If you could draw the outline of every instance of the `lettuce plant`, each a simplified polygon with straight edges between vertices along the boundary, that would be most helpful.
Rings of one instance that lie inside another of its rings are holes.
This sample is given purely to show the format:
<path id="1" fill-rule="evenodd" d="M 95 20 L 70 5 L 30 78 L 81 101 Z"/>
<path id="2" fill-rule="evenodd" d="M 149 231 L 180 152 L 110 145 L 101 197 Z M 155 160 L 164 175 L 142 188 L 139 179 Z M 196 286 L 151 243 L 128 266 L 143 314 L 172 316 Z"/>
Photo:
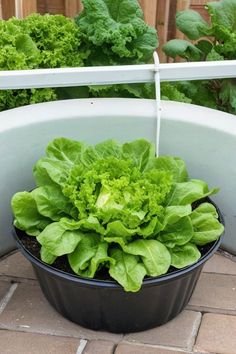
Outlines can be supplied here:
<path id="1" fill-rule="evenodd" d="M 47 146 L 46 155 L 37 161 L 33 171 L 37 187 L 31 192 L 25 191 L 16 193 L 12 199 L 12 208 L 15 216 L 14 225 L 36 239 L 41 246 L 41 258 L 44 263 L 52 264 L 58 256 L 66 255 L 73 272 L 82 277 L 94 278 L 101 268 L 107 269 L 110 276 L 123 286 L 126 291 L 138 291 L 145 276 L 155 277 L 166 273 L 171 266 L 179 269 L 195 262 L 202 256 L 197 246 L 202 246 L 219 238 L 223 231 L 223 227 L 218 220 L 218 216 L 215 207 L 207 202 L 200 203 L 198 207 L 192 208 L 193 203 L 217 192 L 217 188 L 209 190 L 206 183 L 197 179 L 189 179 L 184 161 L 179 158 L 168 156 L 155 157 L 154 145 L 142 138 L 122 145 L 112 140 L 105 141 L 93 146 L 88 146 L 80 142 L 58 137 Z"/>
<path id="2" fill-rule="evenodd" d="M 187 10 L 177 13 L 176 18 L 176 26 L 189 40 L 172 39 L 163 46 L 165 54 L 175 59 L 178 55 L 188 61 L 200 61 L 229 60 L 236 59 L 236 0 L 222 0 L 210 2 L 206 4 L 206 9 L 209 14 L 210 19 L 210 23 L 206 22 L 198 12 L 191 10 Z M 175 84 L 175 88 L 189 98 L 193 103 L 225 111 L 231 113 L 236 114 L 236 88 L 235 79 L 230 80 L 213 80 L 186 82 L 182 82 Z M 169 98 L 172 99 L 170 92 Z"/>

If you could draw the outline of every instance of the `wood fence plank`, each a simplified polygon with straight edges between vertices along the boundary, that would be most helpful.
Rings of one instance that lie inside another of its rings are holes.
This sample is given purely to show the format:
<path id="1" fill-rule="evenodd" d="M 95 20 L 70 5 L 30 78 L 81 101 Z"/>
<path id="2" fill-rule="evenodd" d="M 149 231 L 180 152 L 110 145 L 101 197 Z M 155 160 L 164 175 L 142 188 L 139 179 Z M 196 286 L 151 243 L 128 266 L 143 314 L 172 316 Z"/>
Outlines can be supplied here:
<path id="1" fill-rule="evenodd" d="M 0 19 L 4 18 L 2 16 L 2 1 L 0 0 Z"/>
<path id="2" fill-rule="evenodd" d="M 182 11 L 190 8 L 190 0 L 177 0 L 176 13 L 180 11 Z M 185 35 L 176 28 L 175 38 L 178 39 L 184 39 L 185 37 Z"/>
<path id="3" fill-rule="evenodd" d="M 162 46 L 166 43 L 168 35 L 169 12 L 170 6 L 170 0 L 158 0 L 157 5 L 157 12 L 156 16 L 157 20 L 156 26 L 158 35 L 159 42 L 158 53 L 161 63 L 166 61 L 166 57 L 163 51 L 162 50 Z"/>
<path id="4" fill-rule="evenodd" d="M 69 17 L 73 17 L 79 13 L 82 9 L 82 4 L 80 0 L 65 0 L 65 15 Z"/>
<path id="5" fill-rule="evenodd" d="M 1 0 L 2 14 L 2 18 L 4 19 L 8 19 L 13 16 L 15 15 L 15 0 Z"/>
<path id="6" fill-rule="evenodd" d="M 22 17 L 25 17 L 32 13 L 36 13 L 37 11 L 37 0 L 23 0 L 22 3 Z"/>
<path id="7" fill-rule="evenodd" d="M 156 26 L 156 18 L 157 4 L 157 0 L 139 0 L 139 2 L 143 10 L 144 14 L 145 21 L 151 26 L 155 28 Z"/>

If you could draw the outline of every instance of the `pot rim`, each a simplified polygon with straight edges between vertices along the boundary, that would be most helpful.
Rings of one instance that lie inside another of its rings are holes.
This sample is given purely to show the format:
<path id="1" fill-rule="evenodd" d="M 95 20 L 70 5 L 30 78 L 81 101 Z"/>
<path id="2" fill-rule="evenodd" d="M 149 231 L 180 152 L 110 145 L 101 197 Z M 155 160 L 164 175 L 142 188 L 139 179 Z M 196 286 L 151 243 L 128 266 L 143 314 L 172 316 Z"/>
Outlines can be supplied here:
<path id="1" fill-rule="evenodd" d="M 17 229 L 14 225 L 12 234 L 15 240 L 18 248 L 29 261 L 44 270 L 50 273 L 55 276 L 78 283 L 91 286 L 103 287 L 107 287 L 115 289 L 122 289 L 122 286 L 115 281 L 111 280 L 102 280 L 94 278 L 86 278 L 71 274 L 53 267 L 45 263 L 35 256 L 29 252 L 29 251 L 22 243 L 19 238 L 17 234 Z M 143 280 L 142 287 L 152 285 L 158 283 L 162 283 L 178 278 L 182 277 L 201 266 L 216 252 L 220 245 L 224 234 L 224 231 L 221 236 L 214 243 L 210 249 L 196 262 L 191 265 L 185 267 L 174 271 L 170 273 L 165 274 L 155 277 L 148 277 Z M 207 198 L 215 207 L 217 211 L 220 222 L 224 225 L 224 220 L 222 215 L 219 209 L 215 203 L 209 198 Z"/>

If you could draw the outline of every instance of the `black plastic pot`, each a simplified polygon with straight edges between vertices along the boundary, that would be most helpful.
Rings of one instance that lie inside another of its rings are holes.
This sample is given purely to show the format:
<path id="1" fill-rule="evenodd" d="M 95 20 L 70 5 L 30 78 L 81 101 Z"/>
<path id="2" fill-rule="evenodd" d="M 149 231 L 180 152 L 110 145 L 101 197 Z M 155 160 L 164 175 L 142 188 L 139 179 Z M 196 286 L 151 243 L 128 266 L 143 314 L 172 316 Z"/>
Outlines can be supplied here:
<path id="1" fill-rule="evenodd" d="M 159 277 L 149 278 L 144 280 L 141 290 L 136 293 L 125 292 L 122 287 L 114 281 L 110 281 L 81 278 L 56 269 L 42 262 L 31 254 L 22 244 L 18 236 L 18 230 L 15 229 L 14 236 L 19 249 L 31 263 L 34 269 L 40 284 L 42 291 L 49 302 L 57 311 L 70 320 L 82 326 L 95 330 L 105 330 L 116 333 L 123 333 L 140 331 L 152 328 L 163 324 L 172 319 L 182 311 L 187 304 L 192 294 L 204 264 L 217 250 L 221 241 L 220 239 L 216 241 L 205 255 L 196 263 L 190 266 Z M 222 216 L 217 208 L 220 221 L 223 222 Z"/>

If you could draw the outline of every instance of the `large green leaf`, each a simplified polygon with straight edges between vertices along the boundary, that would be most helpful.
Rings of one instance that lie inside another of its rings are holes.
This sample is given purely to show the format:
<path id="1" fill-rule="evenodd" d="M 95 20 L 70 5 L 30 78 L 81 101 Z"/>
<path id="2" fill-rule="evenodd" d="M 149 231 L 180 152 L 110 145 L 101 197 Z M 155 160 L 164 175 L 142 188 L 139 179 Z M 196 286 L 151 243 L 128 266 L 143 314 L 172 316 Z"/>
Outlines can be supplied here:
<path id="1" fill-rule="evenodd" d="M 34 172 L 34 176 L 37 186 L 41 186 L 55 184 L 55 183 L 63 187 L 69 175 L 70 170 L 72 167 L 71 163 L 70 163 L 66 161 L 61 161 L 50 158 L 44 157 L 40 159 L 39 159 L 34 167 L 33 174 Z"/>
<path id="2" fill-rule="evenodd" d="M 180 219 L 191 214 L 192 210 L 191 204 L 186 204 L 188 205 L 184 205 L 170 206 L 166 207 L 164 217 L 164 222 L 163 222 L 165 226 L 174 224 L 180 220 L 178 219 Z"/>
<path id="3" fill-rule="evenodd" d="M 160 242 L 156 240 L 140 240 L 142 239 L 131 242 L 123 248 L 125 252 L 133 255 L 140 256 L 147 271 L 147 275 L 154 276 L 158 276 L 166 273 L 170 265 L 171 257 L 170 259 L 170 254 L 165 245 Z"/>
<path id="4" fill-rule="evenodd" d="M 163 46 L 163 50 L 166 55 L 175 58 L 178 56 L 185 58 L 188 60 L 191 60 L 196 61 L 200 60 L 203 54 L 201 50 L 199 49 L 193 44 L 185 40 L 177 39 L 173 39 L 169 41 Z"/>
<path id="5" fill-rule="evenodd" d="M 176 246 L 181 246 L 189 242 L 193 236 L 193 228 L 191 220 L 189 216 L 184 216 L 175 223 L 173 224 L 167 225 L 165 229 L 160 234 L 158 237 L 159 241 L 164 243 L 170 248 L 172 248 Z"/>
<path id="6" fill-rule="evenodd" d="M 135 235 L 139 231 L 138 227 L 137 229 L 129 229 L 126 227 L 124 225 L 121 221 L 117 220 L 118 221 L 111 222 L 107 224 L 107 228 L 105 233 L 106 237 L 121 237 L 126 238 Z"/>
<path id="7" fill-rule="evenodd" d="M 136 167 L 141 171 L 143 171 L 148 164 L 150 159 L 154 157 L 155 153 L 155 149 L 153 144 L 152 144 L 146 140 L 142 139 L 138 139 L 130 143 L 127 143 L 123 144 L 122 148 L 123 156 L 125 159 L 131 159 Z"/>
<path id="8" fill-rule="evenodd" d="M 206 6 L 208 12 L 211 16 L 211 19 L 213 26 L 219 26 L 224 28 L 232 32 L 235 32 L 236 26 L 236 0 L 222 0 L 220 1 L 208 2 Z"/>
<path id="9" fill-rule="evenodd" d="M 216 240 L 221 236 L 224 231 L 224 226 L 220 223 L 218 219 L 218 215 L 215 208 L 212 204 L 208 203 L 203 203 L 192 212 L 191 216 L 192 223 L 194 230 L 193 239 L 192 237 L 191 242 L 197 245 L 201 246 Z"/>
<path id="10" fill-rule="evenodd" d="M 33 190 L 31 193 L 36 203 L 38 210 L 40 214 L 49 218 L 55 221 L 59 221 L 63 217 L 73 215 L 75 216 L 75 213 L 73 211 L 73 206 L 68 199 L 63 195 L 59 186 L 55 185 L 48 185 L 40 187 Z"/>
<path id="11" fill-rule="evenodd" d="M 177 13 L 176 16 L 176 25 L 178 29 L 186 35 L 189 39 L 194 40 L 198 39 L 203 36 L 209 35 L 211 34 L 211 30 L 209 25 L 202 17 L 198 12 L 189 9 L 189 10 L 182 11 Z"/>
<path id="12" fill-rule="evenodd" d="M 87 147 L 83 153 L 81 158 L 83 163 L 87 166 L 89 166 L 98 160 L 101 160 L 110 157 L 120 158 L 121 156 L 122 149 L 120 144 L 113 140 L 107 140 L 105 141 L 100 143 L 94 146 L 95 147 L 91 146 Z"/>
<path id="13" fill-rule="evenodd" d="M 188 243 L 182 246 L 177 246 L 169 250 L 171 255 L 171 265 L 178 269 L 188 266 L 196 262 L 200 259 L 201 255 L 201 254 L 195 244 L 190 243 Z"/>
<path id="14" fill-rule="evenodd" d="M 144 276 L 146 275 L 146 270 L 143 264 L 139 262 L 139 257 L 126 253 L 119 249 L 110 249 L 110 255 L 116 262 L 115 264 L 111 264 L 109 271 L 110 276 L 114 279 L 121 285 L 122 285 L 125 291 L 136 292 L 140 290 Z"/>
<path id="15" fill-rule="evenodd" d="M 173 182 L 184 182 L 188 180 L 188 175 L 185 162 L 181 159 L 177 157 L 167 156 L 159 156 L 158 158 L 152 159 L 148 166 L 148 168 L 154 168 L 156 169 L 165 171 L 172 176 Z"/>
<path id="16" fill-rule="evenodd" d="M 48 252 L 55 256 L 59 256 L 67 254 L 73 252 L 76 247 L 83 237 L 83 233 L 79 231 L 75 230 L 71 231 L 72 230 L 66 230 L 63 224 L 59 222 L 54 222 L 49 225 L 37 236 L 37 240 L 42 246 L 46 248 Z"/>
<path id="17" fill-rule="evenodd" d="M 19 192 L 14 195 L 11 202 L 12 209 L 15 217 L 14 224 L 17 228 L 26 231 L 27 235 L 37 236 L 47 225 L 51 223 L 51 220 L 40 214 L 37 207 L 35 200 L 30 192 Z"/>
<path id="18" fill-rule="evenodd" d="M 73 165 L 80 162 L 82 152 L 84 148 L 84 144 L 80 142 L 65 138 L 61 137 L 63 138 L 58 138 L 54 139 L 51 143 L 49 143 L 46 149 L 46 155 L 50 158 L 65 162 L 69 164 Z"/>
<path id="19" fill-rule="evenodd" d="M 168 206 L 173 205 L 184 205 L 191 204 L 195 201 L 203 198 L 207 196 L 209 196 L 218 192 L 218 188 L 214 188 L 210 190 L 209 191 L 208 186 L 204 181 L 196 179 L 191 179 L 190 181 L 181 183 L 177 183 L 175 184 L 173 189 L 169 196 L 168 201 Z"/>
<path id="20" fill-rule="evenodd" d="M 109 257 L 107 252 L 108 248 L 108 244 L 105 242 L 101 242 L 97 235 L 90 234 L 88 235 L 84 235 L 74 252 L 68 255 L 68 259 L 71 267 L 75 273 L 81 276 L 86 277 L 93 278 L 100 265 L 106 263 L 115 264 L 115 261 L 110 257 Z"/>
<path id="21" fill-rule="evenodd" d="M 87 217 L 87 218 L 79 220 L 79 221 L 67 218 L 62 218 L 60 221 L 61 224 L 65 229 L 73 231 L 74 230 L 80 230 L 84 232 L 93 231 L 97 233 L 98 234 L 104 235 L 105 233 L 105 229 L 101 224 L 97 218 L 91 215 Z"/>

